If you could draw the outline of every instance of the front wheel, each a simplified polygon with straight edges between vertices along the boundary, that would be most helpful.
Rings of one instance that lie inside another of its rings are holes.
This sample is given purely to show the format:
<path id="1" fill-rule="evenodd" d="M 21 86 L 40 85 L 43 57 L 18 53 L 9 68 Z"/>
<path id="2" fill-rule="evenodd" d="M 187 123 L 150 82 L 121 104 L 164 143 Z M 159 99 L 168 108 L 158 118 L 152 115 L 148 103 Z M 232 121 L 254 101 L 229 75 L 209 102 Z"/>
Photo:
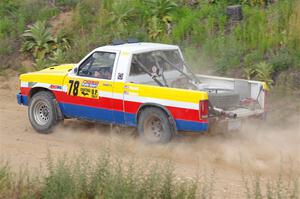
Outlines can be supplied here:
<path id="1" fill-rule="evenodd" d="M 30 101 L 29 106 L 28 113 L 30 122 L 34 129 L 39 133 L 41 133 L 46 134 L 51 132 L 54 126 L 58 123 L 58 119 L 57 108 L 54 100 L 55 100 L 54 96 L 50 92 L 42 91 L 35 94 Z"/>
<path id="2" fill-rule="evenodd" d="M 142 139 L 147 142 L 150 143 L 166 143 L 170 141 L 173 136 L 174 132 L 174 128 L 171 124 L 167 114 L 162 110 L 158 108 L 152 107 L 148 107 L 150 108 L 145 108 L 141 113 L 138 119 L 138 132 Z"/>

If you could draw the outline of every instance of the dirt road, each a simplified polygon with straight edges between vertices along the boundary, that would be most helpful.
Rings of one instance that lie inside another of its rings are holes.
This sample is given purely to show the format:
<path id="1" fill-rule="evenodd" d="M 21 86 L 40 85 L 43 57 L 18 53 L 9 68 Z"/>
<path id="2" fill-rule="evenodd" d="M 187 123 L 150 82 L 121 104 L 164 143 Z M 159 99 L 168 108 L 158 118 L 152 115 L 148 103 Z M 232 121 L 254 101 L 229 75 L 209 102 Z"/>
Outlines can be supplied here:
<path id="1" fill-rule="evenodd" d="M 83 150 L 95 157 L 103 148 L 109 146 L 114 153 L 127 158 L 152 159 L 159 161 L 173 160 L 177 172 L 181 175 L 192 176 L 202 171 L 216 171 L 217 192 L 225 199 L 227 194 L 233 197 L 233 193 L 239 195 L 242 188 L 240 173 L 245 167 L 248 172 L 257 172 L 267 176 L 271 176 L 278 172 L 280 167 L 290 167 L 292 162 L 295 170 L 299 169 L 300 157 L 300 107 L 299 96 L 289 103 L 281 96 L 274 97 L 271 103 L 270 121 L 264 123 L 249 122 L 240 133 L 236 133 L 220 136 L 203 135 L 196 138 L 192 137 L 177 138 L 169 144 L 162 146 L 147 146 L 127 133 L 119 134 L 112 132 L 109 126 L 100 125 L 76 120 L 66 121 L 51 134 L 47 135 L 37 134 L 30 125 L 27 115 L 27 107 L 17 105 L 15 95 L 18 91 L 18 80 L 16 74 L 14 78 L 0 78 L 0 161 L 9 161 L 12 166 L 17 169 L 25 166 L 31 169 L 44 167 L 49 154 L 55 158 L 66 154 L 70 155 L 77 154 Z"/>

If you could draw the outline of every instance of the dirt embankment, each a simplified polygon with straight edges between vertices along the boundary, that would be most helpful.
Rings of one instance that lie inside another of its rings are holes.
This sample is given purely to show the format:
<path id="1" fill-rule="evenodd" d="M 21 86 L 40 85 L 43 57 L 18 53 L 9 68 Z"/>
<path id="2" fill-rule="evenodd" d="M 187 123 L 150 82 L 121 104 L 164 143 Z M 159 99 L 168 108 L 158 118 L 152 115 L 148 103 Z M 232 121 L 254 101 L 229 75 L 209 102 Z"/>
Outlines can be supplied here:
<path id="1" fill-rule="evenodd" d="M 196 138 L 188 136 L 177 138 L 169 144 L 161 146 L 149 146 L 142 143 L 136 138 L 126 133 L 117 133 L 108 126 L 74 120 L 66 121 L 51 134 L 47 135 L 37 134 L 30 125 L 27 115 L 27 107 L 16 104 L 15 95 L 18 91 L 18 80 L 16 76 L 12 78 L 1 77 L 0 86 L 1 97 L 0 102 L 0 160 L 8 161 L 16 169 L 25 165 L 31 169 L 44 167 L 49 153 L 55 158 L 66 154 L 75 155 L 84 150 L 95 157 L 105 147 L 110 147 L 113 152 L 125 158 L 150 159 L 160 161 L 172 160 L 179 175 L 192 176 L 202 171 L 216 171 L 216 181 L 217 187 L 224 197 L 227 193 L 231 194 L 241 188 L 241 173 L 244 169 L 248 172 L 258 172 L 265 176 L 271 176 L 278 172 L 280 167 L 292 168 L 300 171 L 300 107 L 299 96 L 287 97 L 283 95 L 273 96 L 270 107 L 270 120 L 266 122 L 257 122 L 249 121 L 240 133 L 233 133 L 221 136 L 202 135 Z"/>

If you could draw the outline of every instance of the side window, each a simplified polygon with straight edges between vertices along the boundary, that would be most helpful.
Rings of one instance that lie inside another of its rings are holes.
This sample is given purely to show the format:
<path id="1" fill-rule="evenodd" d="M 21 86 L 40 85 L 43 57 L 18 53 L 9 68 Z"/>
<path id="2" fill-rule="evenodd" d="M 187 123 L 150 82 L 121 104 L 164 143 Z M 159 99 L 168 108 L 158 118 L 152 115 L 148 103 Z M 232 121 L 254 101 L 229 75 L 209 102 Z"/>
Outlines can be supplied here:
<path id="1" fill-rule="evenodd" d="M 164 51 L 153 51 L 145 53 L 137 54 L 133 55 L 130 72 L 130 76 L 140 75 L 141 74 L 145 74 L 145 71 L 143 70 L 144 67 L 150 74 L 154 68 L 152 67 L 156 67 L 159 71 L 166 71 L 175 70 L 174 67 L 181 69 L 183 68 L 183 62 L 178 51 L 179 50 L 166 50 Z M 143 64 L 143 68 L 141 66 Z"/>
<path id="2" fill-rule="evenodd" d="M 137 54 L 133 55 L 130 72 L 130 76 L 138 75 L 142 74 L 146 74 L 145 73 L 141 66 L 142 65 L 150 72 L 152 67 L 156 65 L 155 57 L 152 54 L 152 52 L 147 52 L 149 53 L 145 53 Z"/>
<path id="3" fill-rule="evenodd" d="M 78 75 L 81 76 L 92 77 L 102 79 L 106 79 L 111 80 L 112 77 L 112 73 L 116 55 L 116 53 L 106 52 L 95 52 L 89 57 L 79 66 Z"/>

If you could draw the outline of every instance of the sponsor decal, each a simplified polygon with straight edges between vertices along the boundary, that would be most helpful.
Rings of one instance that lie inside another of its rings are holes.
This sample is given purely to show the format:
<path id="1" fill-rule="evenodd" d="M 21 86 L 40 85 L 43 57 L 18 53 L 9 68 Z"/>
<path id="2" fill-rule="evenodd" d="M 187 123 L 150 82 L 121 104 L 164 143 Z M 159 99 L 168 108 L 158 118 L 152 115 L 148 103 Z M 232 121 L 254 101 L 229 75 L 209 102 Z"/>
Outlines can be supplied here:
<path id="1" fill-rule="evenodd" d="M 34 87 L 37 83 L 38 82 L 28 82 L 28 87 Z"/>
<path id="2" fill-rule="evenodd" d="M 80 91 L 83 96 L 88 96 L 90 94 L 91 90 L 92 89 L 86 88 L 80 88 Z"/>
<path id="3" fill-rule="evenodd" d="M 129 89 L 134 91 L 138 91 L 139 89 L 139 87 L 134 87 L 130 86 Z"/>
<path id="4" fill-rule="evenodd" d="M 117 78 L 118 80 L 122 80 L 124 75 L 124 73 L 118 73 L 118 77 Z"/>
<path id="5" fill-rule="evenodd" d="M 82 86 L 84 87 L 97 88 L 97 87 L 99 84 L 99 82 L 97 81 L 88 80 L 84 80 L 81 85 Z"/>
<path id="6" fill-rule="evenodd" d="M 94 98 L 98 98 L 98 90 L 96 89 L 92 89 L 91 92 L 91 97 Z"/>
<path id="7" fill-rule="evenodd" d="M 97 89 L 85 88 L 80 88 L 80 90 L 81 94 L 85 97 L 96 98 L 98 98 L 98 91 Z"/>
<path id="8" fill-rule="evenodd" d="M 62 86 L 56 85 L 50 85 L 50 89 L 58 90 L 62 90 Z"/>

